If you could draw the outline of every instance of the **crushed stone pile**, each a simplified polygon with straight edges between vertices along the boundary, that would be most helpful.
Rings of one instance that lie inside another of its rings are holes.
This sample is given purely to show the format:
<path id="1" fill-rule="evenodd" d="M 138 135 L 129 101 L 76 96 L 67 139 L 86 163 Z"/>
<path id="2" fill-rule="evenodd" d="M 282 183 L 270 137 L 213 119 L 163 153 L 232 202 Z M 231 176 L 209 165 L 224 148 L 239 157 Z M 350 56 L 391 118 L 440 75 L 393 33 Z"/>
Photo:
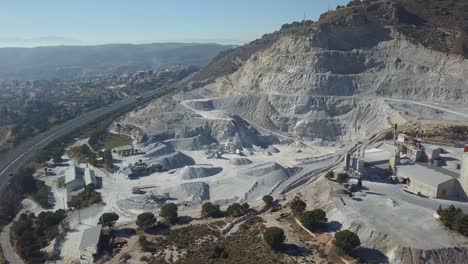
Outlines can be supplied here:
<path id="1" fill-rule="evenodd" d="M 152 158 L 163 156 L 171 153 L 175 152 L 175 150 L 171 145 L 160 143 L 156 143 L 151 147 L 149 152 L 145 154 L 145 157 Z"/>
<path id="2" fill-rule="evenodd" d="M 271 146 L 268 146 L 267 150 L 269 151 L 267 152 L 274 153 L 279 153 L 280 151 L 276 148 L 274 146 L 270 145 Z"/>
<path id="3" fill-rule="evenodd" d="M 180 170 L 178 175 L 183 179 L 187 179 L 188 180 L 202 178 L 213 176 L 219 173 L 223 170 L 221 167 L 210 167 L 190 166 L 186 166 Z"/>
<path id="4" fill-rule="evenodd" d="M 189 156 L 178 151 L 177 151 L 170 154 L 163 156 L 162 156 L 155 160 L 152 160 L 151 164 L 157 164 L 161 165 L 164 170 L 170 170 L 185 167 L 183 166 L 195 165 L 195 161 Z"/>
<path id="5" fill-rule="evenodd" d="M 202 150 L 207 149 L 209 145 L 213 143 L 207 136 L 203 135 L 198 135 L 198 136 L 186 138 L 179 138 L 167 140 L 164 142 L 176 149 L 183 150 L 193 151 L 198 150 Z"/>
<path id="6" fill-rule="evenodd" d="M 170 196 L 179 200 L 180 201 L 202 202 L 203 201 L 210 200 L 210 188 L 208 184 L 204 182 L 191 182 L 187 183 L 183 183 L 173 188 L 169 191 Z"/>
<path id="7" fill-rule="evenodd" d="M 287 177 L 288 173 L 287 170 L 282 166 L 275 162 L 268 162 L 270 163 L 266 163 L 259 165 L 255 166 L 244 171 L 243 174 L 256 177 L 260 177 L 275 171 L 282 171 Z"/>
<path id="8" fill-rule="evenodd" d="M 230 159 L 230 164 L 238 166 L 251 164 L 253 162 L 250 159 L 246 158 L 235 158 L 231 160 Z"/>

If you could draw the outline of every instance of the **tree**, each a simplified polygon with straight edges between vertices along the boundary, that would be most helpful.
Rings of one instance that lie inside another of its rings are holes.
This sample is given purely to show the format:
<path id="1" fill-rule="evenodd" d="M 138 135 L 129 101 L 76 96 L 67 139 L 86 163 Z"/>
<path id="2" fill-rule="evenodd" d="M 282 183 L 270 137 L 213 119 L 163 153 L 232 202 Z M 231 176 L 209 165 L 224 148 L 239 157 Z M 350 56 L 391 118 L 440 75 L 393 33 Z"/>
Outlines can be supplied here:
<path id="1" fill-rule="evenodd" d="M 360 240 L 358 236 L 353 232 L 348 230 L 343 230 L 338 232 L 337 232 L 334 237 L 335 238 L 333 242 L 334 245 L 342 249 L 347 253 L 351 252 L 356 247 L 360 246 Z"/>
<path id="2" fill-rule="evenodd" d="M 303 212 L 300 216 L 299 219 L 300 221 L 307 229 L 312 230 L 325 224 L 328 220 L 326 216 L 326 213 L 321 209 L 316 209 L 312 211 Z"/>
<path id="3" fill-rule="evenodd" d="M 56 152 L 55 154 L 54 152 L 52 158 L 54 163 L 57 164 L 59 164 L 63 162 L 62 155 L 62 153 Z"/>
<path id="4" fill-rule="evenodd" d="M 344 173 L 339 173 L 337 176 L 337 182 L 341 184 L 346 182 L 348 180 L 349 176 L 348 174 L 343 172 Z"/>
<path id="5" fill-rule="evenodd" d="M 102 224 L 102 226 L 112 228 L 112 227 L 117 221 L 119 219 L 119 215 L 113 212 L 109 213 L 103 213 L 99 220 L 99 224 Z"/>
<path id="6" fill-rule="evenodd" d="M 220 216 L 221 214 L 220 206 L 219 205 L 215 205 L 210 202 L 209 202 L 202 204 L 202 208 L 201 213 L 203 217 L 210 217 L 215 218 Z"/>
<path id="7" fill-rule="evenodd" d="M 276 227 L 271 227 L 267 228 L 263 235 L 263 237 L 266 243 L 274 250 L 278 250 L 282 247 L 285 240 L 285 237 L 283 229 Z"/>
<path id="8" fill-rule="evenodd" d="M 331 170 L 327 172 L 325 176 L 327 179 L 331 179 L 334 178 L 334 172 Z"/>
<path id="9" fill-rule="evenodd" d="M 354 0 L 350 1 L 347 5 L 347 7 L 356 6 L 360 5 L 362 4 L 361 0 Z"/>
<path id="10" fill-rule="evenodd" d="M 238 217 L 244 215 L 248 210 L 248 203 L 247 206 L 245 204 L 241 205 L 239 203 L 235 203 L 229 206 L 228 207 L 226 211 L 227 215 L 233 217 Z"/>
<path id="11" fill-rule="evenodd" d="M 298 214 L 302 213 L 305 209 L 306 207 L 306 203 L 300 199 L 298 198 L 296 198 L 291 202 L 290 207 L 294 214 Z"/>
<path id="12" fill-rule="evenodd" d="M 266 207 L 270 208 L 272 205 L 274 200 L 272 196 L 268 195 L 264 195 L 266 196 L 263 196 L 262 200 L 264 201 Z"/>
<path id="13" fill-rule="evenodd" d="M 454 205 L 450 205 L 448 208 L 444 209 L 443 210 L 441 206 L 439 206 L 439 209 L 437 211 L 443 224 L 451 229 L 455 228 L 453 226 L 455 222 L 457 215 L 462 214 L 463 214 L 462 210 L 460 208 L 456 208 Z"/>
<path id="14" fill-rule="evenodd" d="M 155 247 L 155 245 L 147 240 L 146 236 L 142 235 L 141 235 L 138 240 L 140 245 L 145 252 L 150 252 L 154 251 Z"/>
<path id="15" fill-rule="evenodd" d="M 145 230 L 152 227 L 156 223 L 156 219 L 153 213 L 149 212 L 146 212 L 142 213 L 137 216 L 137 220 L 136 222 L 137 226 Z"/>
<path id="16" fill-rule="evenodd" d="M 243 203 L 242 206 L 242 210 L 244 211 L 244 215 L 250 208 L 250 207 L 248 203 Z"/>
<path id="17" fill-rule="evenodd" d="M 19 188 L 18 189 L 20 193 L 28 194 L 32 194 L 36 192 L 37 192 L 37 187 L 36 182 L 33 176 L 34 170 L 35 169 L 29 168 L 22 168 L 15 176 L 14 180 L 15 184 L 15 186 Z"/>
<path id="18" fill-rule="evenodd" d="M 453 225 L 454 229 L 466 236 L 468 236 L 468 215 L 463 213 L 459 213 L 455 218 Z"/>
<path id="19" fill-rule="evenodd" d="M 176 204 L 172 203 L 167 203 L 162 207 L 160 212 L 160 216 L 167 220 L 168 222 L 172 224 L 176 223 L 176 222 L 178 218 L 178 208 Z"/>
<path id="20" fill-rule="evenodd" d="M 215 259 L 216 258 L 228 258 L 229 254 L 226 249 L 224 245 L 216 245 L 213 249 L 211 256 L 211 258 Z"/>

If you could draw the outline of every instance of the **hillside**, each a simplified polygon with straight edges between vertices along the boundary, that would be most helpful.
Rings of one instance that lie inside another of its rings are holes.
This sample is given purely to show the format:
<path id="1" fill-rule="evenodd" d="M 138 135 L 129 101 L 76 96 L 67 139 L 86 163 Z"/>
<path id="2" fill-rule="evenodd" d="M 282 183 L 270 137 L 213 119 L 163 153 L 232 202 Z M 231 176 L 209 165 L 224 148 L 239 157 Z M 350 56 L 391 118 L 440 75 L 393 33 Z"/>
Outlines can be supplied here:
<path id="1" fill-rule="evenodd" d="M 220 52 L 232 47 L 215 44 L 165 43 L 135 45 L 129 44 L 119 44 L 88 46 L 62 46 L 27 48 L 0 48 L 0 78 L 33 79 L 73 79 L 84 76 L 93 76 L 101 74 L 118 74 L 123 72 L 174 65 L 186 65 L 203 66 L 207 64 Z"/>
<path id="2" fill-rule="evenodd" d="M 360 94 L 384 96 L 417 98 L 421 96 L 429 100 L 463 102 L 467 100 L 467 82 L 464 77 L 468 69 L 468 44 L 466 36 L 466 30 L 463 26 L 463 1 L 382 0 L 353 5 L 323 14 L 318 22 L 285 29 L 266 35 L 261 39 L 231 51 L 224 56 L 219 56 L 197 76 L 197 81 L 205 80 L 218 81 L 205 87 L 220 96 L 224 94 L 234 95 L 254 92 L 297 93 L 312 95 L 353 95 Z"/>

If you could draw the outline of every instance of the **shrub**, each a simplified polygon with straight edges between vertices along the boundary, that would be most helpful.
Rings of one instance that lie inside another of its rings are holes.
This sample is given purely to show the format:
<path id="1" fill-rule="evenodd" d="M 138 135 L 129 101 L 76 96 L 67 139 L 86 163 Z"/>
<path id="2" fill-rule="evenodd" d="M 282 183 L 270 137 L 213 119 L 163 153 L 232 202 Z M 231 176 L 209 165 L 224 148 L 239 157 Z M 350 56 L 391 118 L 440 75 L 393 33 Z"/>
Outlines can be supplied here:
<path id="1" fill-rule="evenodd" d="M 466 236 L 468 236 L 468 215 L 466 214 L 460 213 L 462 214 L 458 214 L 455 219 L 454 222 L 453 226 L 455 230 Z"/>
<path id="2" fill-rule="evenodd" d="M 211 258 L 228 258 L 229 254 L 226 249 L 224 245 L 216 245 L 213 249 L 213 251 L 211 255 Z"/>
<path id="3" fill-rule="evenodd" d="M 302 213 L 305 209 L 306 207 L 306 203 L 300 199 L 298 198 L 296 198 L 291 202 L 290 207 L 294 214 L 298 214 Z"/>
<path id="4" fill-rule="evenodd" d="M 172 203 L 167 203 L 162 207 L 160 212 L 160 216 L 167 220 L 168 222 L 172 224 L 176 223 L 176 222 L 178 218 L 178 208 L 176 204 Z"/>
<path id="5" fill-rule="evenodd" d="M 346 182 L 348 180 L 349 176 L 347 173 L 339 173 L 337 176 L 337 182 L 341 184 Z"/>
<path id="6" fill-rule="evenodd" d="M 154 244 L 148 241 L 146 237 L 147 236 L 141 235 L 138 240 L 140 245 L 143 250 L 143 251 L 148 252 L 152 252 L 156 249 L 155 248 Z"/>
<path id="7" fill-rule="evenodd" d="M 119 219 L 119 215 L 113 212 L 109 213 L 103 213 L 99 220 L 99 224 L 102 224 L 102 226 L 111 228 L 117 221 Z"/>
<path id="8" fill-rule="evenodd" d="M 456 208 L 454 205 L 450 205 L 448 208 L 444 209 L 443 210 L 441 206 L 439 206 L 439 209 L 437 211 L 443 224 L 451 229 L 454 229 L 454 225 L 457 215 L 462 214 L 463 214 L 462 210 L 460 208 Z"/>
<path id="9" fill-rule="evenodd" d="M 201 213 L 203 217 L 211 217 L 215 218 L 220 216 L 221 214 L 220 206 L 218 205 L 214 205 L 210 202 L 207 202 L 202 205 Z"/>
<path id="10" fill-rule="evenodd" d="M 346 7 L 357 6 L 362 4 L 361 0 L 352 0 L 346 5 L 348 6 Z"/>
<path id="11" fill-rule="evenodd" d="M 274 250 L 278 250 L 282 247 L 285 240 L 285 237 L 284 232 L 281 228 L 275 227 L 270 227 L 268 228 L 267 228 L 263 235 L 263 237 L 266 243 Z"/>
<path id="12" fill-rule="evenodd" d="M 274 200 L 272 196 L 268 195 L 264 195 L 266 196 L 263 196 L 262 200 L 264 201 L 266 207 L 268 207 L 268 208 L 272 206 Z"/>
<path id="13" fill-rule="evenodd" d="M 227 208 L 226 212 L 228 216 L 234 217 L 238 217 L 244 215 L 248 210 L 248 203 L 246 207 L 246 204 L 241 205 L 238 203 L 234 203 Z"/>
<path id="14" fill-rule="evenodd" d="M 78 199 L 77 208 L 81 208 L 93 205 L 93 204 L 100 203 L 102 200 L 101 194 L 95 191 L 95 186 L 92 184 L 87 185 L 84 190 L 77 195 L 77 201 Z"/>
<path id="15" fill-rule="evenodd" d="M 153 213 L 149 212 L 145 212 L 143 213 L 142 213 L 137 216 L 137 220 L 136 222 L 137 226 L 145 230 L 146 230 L 151 227 L 156 223 L 156 219 Z"/>
<path id="16" fill-rule="evenodd" d="M 325 176 L 327 179 L 331 179 L 334 178 L 334 172 L 331 170 L 327 172 Z"/>
<path id="17" fill-rule="evenodd" d="M 310 230 L 313 230 L 325 224 L 328 220 L 326 216 L 326 213 L 321 209 L 316 209 L 312 211 L 303 212 L 300 216 L 299 219 L 300 221 L 304 226 L 305 227 Z"/>
<path id="18" fill-rule="evenodd" d="M 334 237 L 335 238 L 333 242 L 334 245 L 342 249 L 347 253 L 351 252 L 356 247 L 360 246 L 360 240 L 358 236 L 353 232 L 348 230 L 343 230 L 338 232 L 337 232 Z"/>

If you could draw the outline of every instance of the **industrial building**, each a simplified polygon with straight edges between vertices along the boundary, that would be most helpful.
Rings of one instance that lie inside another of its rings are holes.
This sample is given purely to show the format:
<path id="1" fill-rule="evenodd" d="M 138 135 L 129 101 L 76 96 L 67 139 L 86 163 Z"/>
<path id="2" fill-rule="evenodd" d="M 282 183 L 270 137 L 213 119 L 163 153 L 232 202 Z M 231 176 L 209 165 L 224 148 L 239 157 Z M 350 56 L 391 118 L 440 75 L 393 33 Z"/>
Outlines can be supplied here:
<path id="1" fill-rule="evenodd" d="M 460 172 L 460 176 L 459 180 L 466 194 L 468 194 L 468 145 L 465 145 L 464 150 L 462 157 L 462 164 Z"/>
<path id="2" fill-rule="evenodd" d="M 431 164 L 415 163 L 416 164 L 397 165 L 396 170 L 396 176 L 401 179 L 406 183 L 405 189 L 413 193 L 429 197 L 445 199 L 459 199 L 464 198 L 464 192 L 460 184 L 457 179 L 459 175 L 456 173 L 440 167 Z"/>
<path id="3" fill-rule="evenodd" d="M 85 186 L 92 184 L 95 186 L 97 186 L 97 180 L 95 175 L 94 170 L 90 170 L 87 166 L 84 171 L 84 180 Z"/>
<path id="4" fill-rule="evenodd" d="M 94 263 L 94 256 L 99 253 L 100 248 L 100 244 L 102 233 L 102 225 L 96 225 L 98 226 L 91 227 L 85 230 L 84 230 L 80 244 L 79 249 L 80 253 L 80 257 L 81 263 Z"/>
<path id="5" fill-rule="evenodd" d="M 64 183 L 67 191 L 69 193 L 82 189 L 86 186 L 90 184 L 97 186 L 97 179 L 94 170 L 89 169 L 87 164 L 84 169 L 80 168 L 73 164 L 66 170 L 65 175 L 65 179 Z"/>
<path id="6" fill-rule="evenodd" d="M 84 184 L 83 177 L 77 167 L 73 164 L 66 170 L 65 175 L 65 186 L 67 190 L 67 192 L 71 192 L 84 188 Z"/>
<path id="7" fill-rule="evenodd" d="M 384 143 L 377 148 L 369 149 L 365 151 L 365 167 L 364 176 L 372 181 L 392 174 L 391 178 L 405 184 L 406 191 L 420 195 L 434 198 L 462 200 L 467 199 L 468 189 L 468 145 L 465 146 L 461 161 L 462 163 L 461 170 L 454 169 L 450 170 L 440 166 L 445 163 L 443 154 L 447 153 L 442 147 L 428 145 L 423 147 L 421 140 L 414 140 L 401 133 L 395 141 L 395 145 Z M 349 154 L 345 159 L 345 169 L 347 165 L 349 171 L 355 170 L 352 160 Z"/>

